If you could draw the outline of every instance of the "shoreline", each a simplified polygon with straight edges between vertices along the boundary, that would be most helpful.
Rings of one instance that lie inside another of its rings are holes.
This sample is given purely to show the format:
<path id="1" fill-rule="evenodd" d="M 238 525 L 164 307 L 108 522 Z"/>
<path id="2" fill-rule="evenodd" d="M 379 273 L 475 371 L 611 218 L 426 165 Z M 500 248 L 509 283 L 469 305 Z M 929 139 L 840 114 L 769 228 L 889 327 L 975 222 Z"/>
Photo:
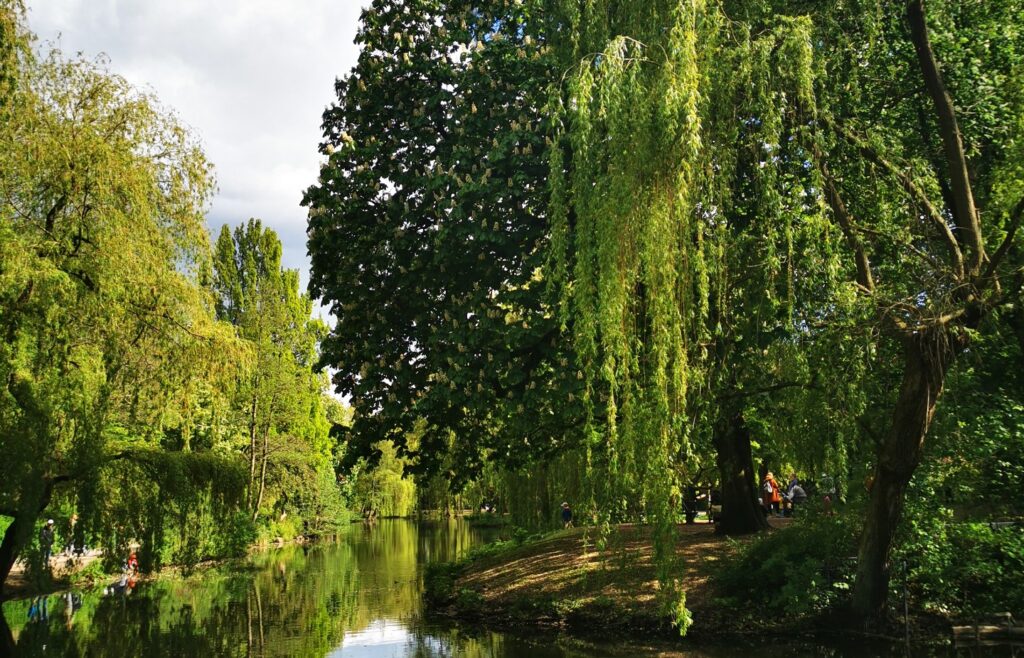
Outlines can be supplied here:
<path id="1" fill-rule="evenodd" d="M 88 551 L 84 558 L 75 558 L 62 553 L 51 558 L 52 562 L 62 561 L 66 566 L 62 569 L 51 569 L 52 576 L 48 587 L 35 588 L 26 581 L 24 565 L 20 561 L 12 571 L 0 597 L 0 603 L 58 594 L 78 589 L 91 589 L 110 579 L 117 579 L 121 573 L 102 571 L 95 576 L 77 583 L 70 581 L 74 576 L 83 572 L 91 565 L 102 559 L 103 553 L 99 550 Z M 292 545 L 308 545 L 330 540 L 334 535 L 311 537 L 301 535 L 291 539 L 250 544 L 245 555 L 202 560 L 193 565 L 169 564 L 155 572 L 139 573 L 134 577 L 137 583 L 150 582 L 163 578 L 192 573 L 235 564 L 241 565 L 253 555 L 260 552 Z M 74 567 L 67 566 L 74 561 Z"/>
<path id="2" fill-rule="evenodd" d="M 425 580 L 426 609 L 430 615 L 500 630 L 527 627 L 583 639 L 615 639 L 634 638 L 678 648 L 697 643 L 703 646 L 725 641 L 751 643 L 767 637 L 791 640 L 795 643 L 833 642 L 851 638 L 888 645 L 905 643 L 903 623 L 873 634 L 849 627 L 835 611 L 802 615 L 766 614 L 761 610 L 730 604 L 719 597 L 712 579 L 717 566 L 755 538 L 749 537 L 728 538 L 715 535 L 713 525 L 699 523 L 677 527 L 676 557 L 683 565 L 679 584 L 684 596 L 686 616 L 677 618 L 677 608 L 660 593 L 649 528 L 621 525 L 609 540 L 610 548 L 599 552 L 593 546 L 595 530 L 579 528 L 558 531 L 518 545 L 507 541 L 462 560 L 429 568 Z M 945 620 L 917 615 L 909 620 L 913 645 L 948 644 L 952 639 L 952 626 Z M 679 633 L 678 620 L 689 624 L 684 638 Z"/>

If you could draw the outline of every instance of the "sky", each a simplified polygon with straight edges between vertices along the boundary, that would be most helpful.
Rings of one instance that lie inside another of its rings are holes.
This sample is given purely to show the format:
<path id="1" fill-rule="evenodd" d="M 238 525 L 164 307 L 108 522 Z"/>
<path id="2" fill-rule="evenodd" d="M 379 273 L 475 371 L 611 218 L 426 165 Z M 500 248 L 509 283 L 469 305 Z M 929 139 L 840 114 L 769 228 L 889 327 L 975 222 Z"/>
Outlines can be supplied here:
<path id="1" fill-rule="evenodd" d="M 111 70 L 141 88 L 149 89 L 195 131 L 214 165 L 219 190 L 209 210 L 208 222 L 214 237 L 224 223 L 235 225 L 255 216 L 277 232 L 282 241 L 284 266 L 299 270 L 303 287 L 308 280 L 309 261 L 305 248 L 306 212 L 299 204 L 304 190 L 316 181 L 320 159 L 318 148 L 322 112 L 335 98 L 332 84 L 355 65 L 358 52 L 354 42 L 360 12 L 367 0 L 28 0 L 30 27 L 43 43 L 51 42 L 68 54 L 81 53 L 89 59 L 105 53 Z"/>

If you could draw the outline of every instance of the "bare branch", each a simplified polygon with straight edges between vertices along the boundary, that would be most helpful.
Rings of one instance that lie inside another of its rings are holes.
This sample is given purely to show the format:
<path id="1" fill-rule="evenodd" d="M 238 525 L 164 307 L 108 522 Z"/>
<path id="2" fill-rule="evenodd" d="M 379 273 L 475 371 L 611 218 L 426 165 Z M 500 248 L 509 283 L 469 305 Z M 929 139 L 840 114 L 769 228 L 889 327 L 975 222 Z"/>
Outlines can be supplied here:
<path id="1" fill-rule="evenodd" d="M 964 235 L 970 248 L 969 272 L 971 276 L 978 276 L 985 258 L 979 218 L 975 204 L 962 137 L 957 121 L 952 99 L 946 88 L 929 40 L 925 17 L 924 0 L 909 0 L 907 13 L 912 38 L 926 86 L 935 108 L 943 143 L 953 201 L 953 215 L 958 231 Z"/>

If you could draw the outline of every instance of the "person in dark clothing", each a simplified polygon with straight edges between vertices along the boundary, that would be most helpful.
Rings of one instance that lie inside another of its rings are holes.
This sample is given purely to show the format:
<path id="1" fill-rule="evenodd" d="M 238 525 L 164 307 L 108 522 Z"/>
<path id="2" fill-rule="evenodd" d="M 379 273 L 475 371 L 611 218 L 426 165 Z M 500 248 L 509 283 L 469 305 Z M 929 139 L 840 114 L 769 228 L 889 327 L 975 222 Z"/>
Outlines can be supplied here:
<path id="1" fill-rule="evenodd" d="M 40 529 L 39 540 L 42 558 L 42 563 L 45 570 L 49 572 L 50 566 L 50 560 L 55 537 L 54 530 L 54 519 L 48 519 L 45 525 Z"/>
<path id="2" fill-rule="evenodd" d="M 561 506 L 561 515 L 563 523 L 563 528 L 568 528 L 573 527 L 573 516 L 571 508 L 567 502 L 563 502 Z"/>
<path id="3" fill-rule="evenodd" d="M 787 505 L 788 516 L 795 516 L 797 508 L 806 502 L 808 497 L 804 489 L 797 480 L 795 476 L 793 476 L 786 494 L 785 498 Z"/>
<path id="4" fill-rule="evenodd" d="M 694 524 L 697 514 L 698 497 L 696 485 L 690 484 L 685 488 L 684 506 L 685 524 Z"/>

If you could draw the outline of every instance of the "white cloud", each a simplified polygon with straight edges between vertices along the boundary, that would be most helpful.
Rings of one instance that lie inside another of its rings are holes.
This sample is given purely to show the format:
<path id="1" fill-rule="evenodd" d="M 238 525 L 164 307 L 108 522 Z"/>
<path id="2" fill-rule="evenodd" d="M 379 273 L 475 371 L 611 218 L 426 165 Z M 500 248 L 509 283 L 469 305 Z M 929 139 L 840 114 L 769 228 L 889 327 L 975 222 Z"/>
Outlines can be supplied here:
<path id="1" fill-rule="evenodd" d="M 306 214 L 299 204 L 304 189 L 315 182 L 318 171 L 321 113 L 334 99 L 333 81 L 351 70 L 358 53 L 353 42 L 364 2 L 351 0 L 43 0 L 30 0 L 29 24 L 43 41 L 58 41 L 62 51 L 90 56 L 107 53 L 112 69 L 138 86 L 148 87 L 187 124 L 195 129 L 216 169 L 219 191 L 208 216 L 211 229 L 216 232 L 222 223 L 235 224 L 256 216 L 276 230 L 283 241 L 285 266 L 301 270 L 303 286 L 309 277 L 305 243 Z"/>

